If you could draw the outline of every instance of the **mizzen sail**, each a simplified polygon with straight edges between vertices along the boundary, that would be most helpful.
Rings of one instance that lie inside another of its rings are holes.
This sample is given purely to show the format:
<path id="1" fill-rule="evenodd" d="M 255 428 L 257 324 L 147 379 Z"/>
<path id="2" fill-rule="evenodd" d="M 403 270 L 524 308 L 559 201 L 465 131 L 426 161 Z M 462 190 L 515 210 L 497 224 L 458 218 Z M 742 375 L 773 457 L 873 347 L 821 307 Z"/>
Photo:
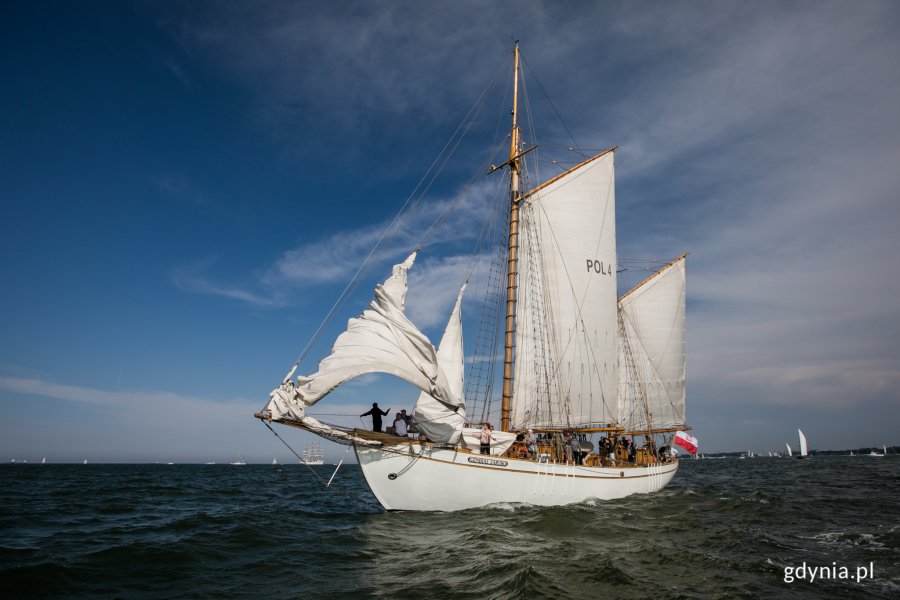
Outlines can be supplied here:
<path id="1" fill-rule="evenodd" d="M 619 411 L 620 423 L 626 430 L 639 431 L 684 427 L 685 420 L 685 257 L 681 256 L 624 295 L 619 301 Z"/>

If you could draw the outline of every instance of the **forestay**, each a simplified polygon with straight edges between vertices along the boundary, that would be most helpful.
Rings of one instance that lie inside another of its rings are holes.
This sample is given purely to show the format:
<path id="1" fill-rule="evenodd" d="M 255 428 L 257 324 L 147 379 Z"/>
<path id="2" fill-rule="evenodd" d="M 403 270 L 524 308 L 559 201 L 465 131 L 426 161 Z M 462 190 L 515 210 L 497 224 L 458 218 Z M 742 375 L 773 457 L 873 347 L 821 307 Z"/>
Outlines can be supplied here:
<path id="1" fill-rule="evenodd" d="M 619 403 L 620 423 L 628 430 L 639 430 L 681 427 L 685 421 L 685 257 L 680 257 L 628 292 L 619 301 L 620 332 L 619 353 Z"/>
<path id="2" fill-rule="evenodd" d="M 514 386 L 511 417 L 513 428 L 574 426 L 613 423 L 617 418 L 616 275 L 614 152 L 608 149 L 525 196 L 520 214 L 519 261 L 517 292 Z"/>

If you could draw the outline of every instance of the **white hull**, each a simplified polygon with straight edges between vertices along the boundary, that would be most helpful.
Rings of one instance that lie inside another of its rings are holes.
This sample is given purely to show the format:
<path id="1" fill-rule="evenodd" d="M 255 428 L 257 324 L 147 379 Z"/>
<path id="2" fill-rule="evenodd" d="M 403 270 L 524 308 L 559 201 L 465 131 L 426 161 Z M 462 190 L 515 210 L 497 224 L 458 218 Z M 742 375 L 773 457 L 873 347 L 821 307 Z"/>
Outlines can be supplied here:
<path id="1" fill-rule="evenodd" d="M 536 462 L 461 452 L 448 449 L 427 449 L 422 454 L 419 444 L 412 444 L 412 453 L 409 446 L 395 446 L 388 449 L 356 446 L 355 450 L 366 481 L 379 502 L 386 510 L 453 511 L 500 503 L 521 503 L 544 506 L 556 506 L 581 502 L 590 498 L 605 500 L 621 498 L 632 494 L 658 491 L 669 483 L 678 469 L 678 462 L 637 468 L 591 467 Z"/>
<path id="2" fill-rule="evenodd" d="M 311 466 L 309 465 L 323 465 L 324 463 L 324 459 L 319 459 L 317 460 L 302 460 L 301 459 L 300 464 Z"/>

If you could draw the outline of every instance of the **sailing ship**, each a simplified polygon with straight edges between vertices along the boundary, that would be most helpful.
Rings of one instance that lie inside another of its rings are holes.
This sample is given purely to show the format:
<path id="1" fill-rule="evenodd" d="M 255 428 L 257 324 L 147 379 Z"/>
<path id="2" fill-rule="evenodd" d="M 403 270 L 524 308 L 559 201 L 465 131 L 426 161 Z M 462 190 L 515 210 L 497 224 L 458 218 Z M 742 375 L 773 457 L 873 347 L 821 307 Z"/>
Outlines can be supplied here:
<path id="1" fill-rule="evenodd" d="M 670 482 L 678 470 L 678 457 L 672 446 L 674 433 L 690 429 L 685 420 L 685 255 L 659 263 L 645 280 L 619 297 L 616 245 L 614 166 L 615 147 L 596 153 L 547 181 L 531 184 L 534 145 L 526 149 L 519 123 L 520 56 L 517 43 L 513 55 L 512 109 L 507 160 L 486 173 L 503 172 L 508 179 L 499 236 L 505 242 L 498 254 L 496 318 L 485 330 L 496 332 L 495 362 L 475 359 L 465 378 L 461 310 L 466 283 L 462 284 L 437 348 L 405 313 L 408 271 L 415 265 L 416 251 L 394 266 L 389 277 L 375 288 L 374 299 L 358 318 L 352 318 L 314 374 L 294 376 L 301 360 L 297 360 L 256 417 L 266 422 L 294 426 L 354 449 L 366 481 L 377 500 L 387 510 L 453 511 L 499 503 L 517 503 L 552 506 L 659 491 Z M 420 389 L 412 415 L 412 435 L 403 437 L 325 423 L 309 413 L 309 409 L 346 381 L 371 372 L 390 373 Z M 483 386 L 471 385 L 478 365 L 500 365 L 499 339 L 503 340 L 501 409 L 497 411 L 492 377 Z M 500 423 L 496 430 L 486 424 L 492 414 Z"/>
<path id="2" fill-rule="evenodd" d="M 318 444 L 308 444 L 304 449 L 300 457 L 300 464 L 309 465 L 324 465 L 324 454 L 321 448 Z"/>
<path id="3" fill-rule="evenodd" d="M 240 455 L 236 460 L 230 463 L 231 465 L 242 466 L 243 466 L 247 464 L 245 459 L 243 455 Z"/>

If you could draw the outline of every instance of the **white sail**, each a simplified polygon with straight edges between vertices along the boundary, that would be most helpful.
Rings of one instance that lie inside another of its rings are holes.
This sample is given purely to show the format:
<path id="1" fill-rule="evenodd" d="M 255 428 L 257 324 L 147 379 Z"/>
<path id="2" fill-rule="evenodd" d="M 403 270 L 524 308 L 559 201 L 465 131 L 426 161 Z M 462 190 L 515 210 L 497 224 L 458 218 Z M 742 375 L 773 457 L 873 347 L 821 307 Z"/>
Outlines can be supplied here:
<path id="1" fill-rule="evenodd" d="M 807 441 L 805 436 L 802 431 L 798 429 L 800 448 L 800 456 L 807 456 L 808 452 Z"/>
<path id="2" fill-rule="evenodd" d="M 305 408 L 313 405 L 340 385 L 365 373 L 380 372 L 392 374 L 415 385 L 439 401 L 455 408 L 463 403 L 461 394 L 452 392 L 445 375 L 439 365 L 436 352 L 430 341 L 405 315 L 405 298 L 407 290 L 407 271 L 412 265 L 416 255 L 415 251 L 402 263 L 394 266 L 392 274 L 384 283 L 376 286 L 374 299 L 360 317 L 349 320 L 347 328 L 336 340 L 330 355 L 321 361 L 317 372 L 308 376 L 298 376 L 296 389 L 287 381 L 273 391 L 267 409 L 275 419 L 287 414 L 296 419 L 302 419 Z"/>
<path id="3" fill-rule="evenodd" d="M 463 395 L 464 361 L 461 313 L 461 303 L 466 286 L 462 285 L 454 307 L 437 351 L 437 360 L 447 379 L 447 383 L 452 396 L 462 400 L 456 409 L 451 408 L 424 391 L 420 392 L 412 414 L 414 422 L 419 432 L 425 434 L 432 442 L 457 443 L 460 438 L 460 433 L 465 423 L 465 406 Z"/>
<path id="4" fill-rule="evenodd" d="M 641 430 L 683 427 L 685 420 L 685 257 L 680 257 L 628 292 L 619 301 L 619 423 L 627 430 Z"/>
<path id="5" fill-rule="evenodd" d="M 614 152 L 606 151 L 531 192 L 521 203 L 518 268 L 514 379 L 511 421 L 513 429 L 531 426 L 572 426 L 614 422 L 617 416 L 616 291 L 616 266 L 614 167 Z"/>
<path id="6" fill-rule="evenodd" d="M 789 458 L 790 457 L 792 456 L 792 451 L 790 446 L 786 443 L 787 454 Z"/>

